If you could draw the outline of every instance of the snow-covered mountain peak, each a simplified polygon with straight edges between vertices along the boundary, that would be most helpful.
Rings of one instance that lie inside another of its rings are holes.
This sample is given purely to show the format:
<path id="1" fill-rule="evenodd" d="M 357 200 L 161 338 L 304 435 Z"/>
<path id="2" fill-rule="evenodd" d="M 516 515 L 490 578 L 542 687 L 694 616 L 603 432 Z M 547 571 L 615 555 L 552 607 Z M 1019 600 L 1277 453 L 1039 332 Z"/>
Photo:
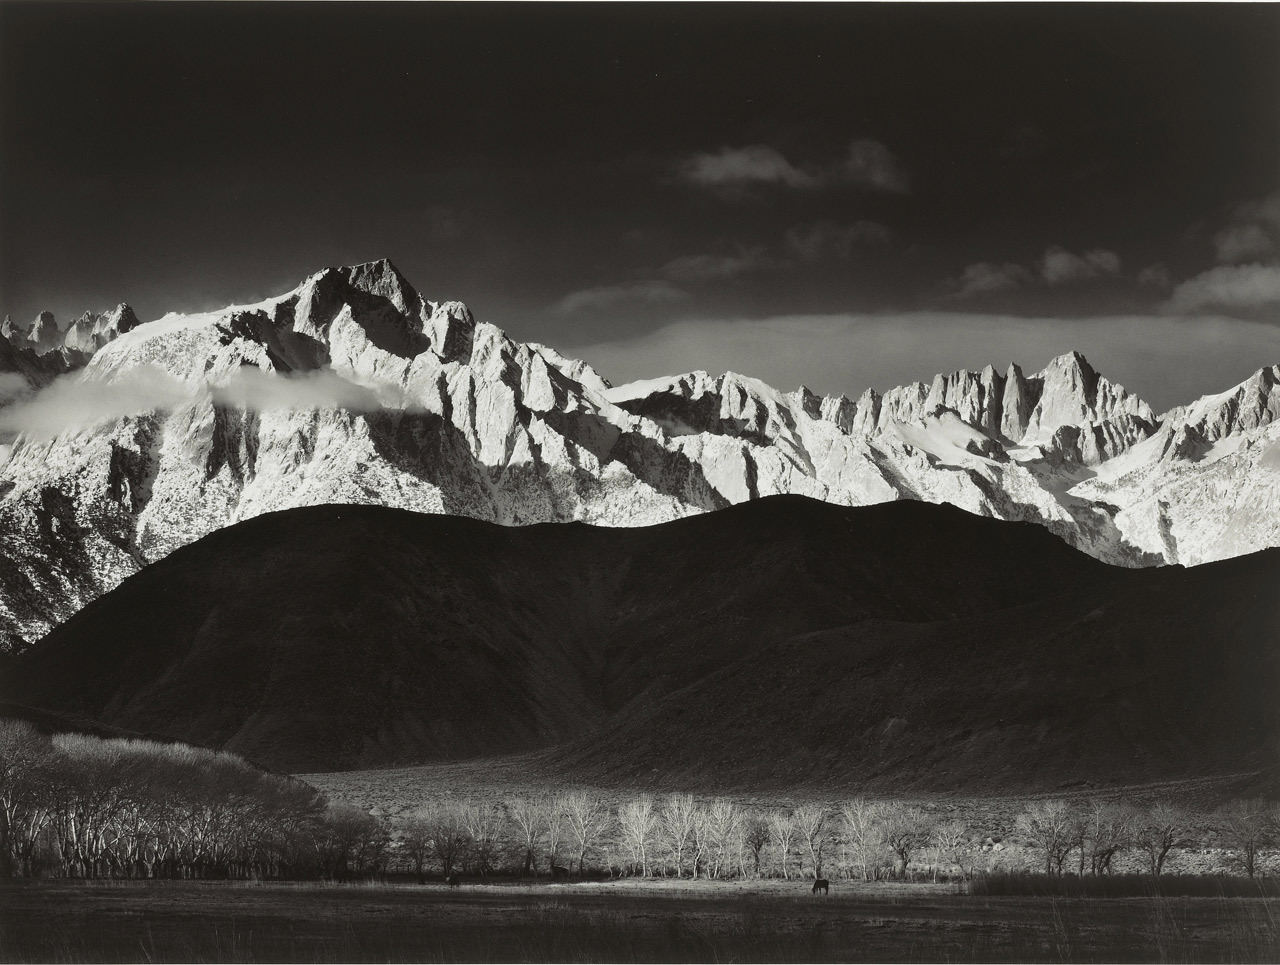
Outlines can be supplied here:
<path id="1" fill-rule="evenodd" d="M 12 344 L 18 341 L 25 341 L 27 335 L 28 329 L 13 321 L 10 315 L 6 314 L 2 322 L 0 322 L 0 337 Z"/>
<path id="2" fill-rule="evenodd" d="M 28 341 L 38 355 L 43 355 L 60 347 L 62 342 L 62 333 L 52 312 L 44 311 L 39 314 L 34 321 L 27 336 Z"/>
<path id="3" fill-rule="evenodd" d="M 1028 377 L 1018 365 L 961 369 L 883 392 L 821 397 L 803 386 L 786 393 L 746 374 L 697 371 L 614 386 L 590 366 L 543 345 L 518 343 L 458 302 L 428 300 L 386 259 L 316 272 L 282 295 L 213 312 L 167 315 L 141 325 L 128 306 L 79 318 L 57 350 L 38 356 L 27 334 L 0 343 L 0 371 L 20 373 L 34 389 L 77 369 L 76 381 L 107 381 L 125 402 L 156 376 L 168 385 L 162 403 L 129 405 L 72 431 L 16 440 L 0 471 L 0 576 L 0 638 L 29 639 L 151 560 L 228 523 L 273 510 L 318 503 L 368 502 L 515 524 L 576 519 L 621 526 L 652 523 L 777 493 L 797 493 L 849 506 L 906 498 L 950 503 L 978 514 L 1036 522 L 1104 560 L 1131 565 L 1208 560 L 1280 543 L 1280 474 L 1274 469 L 1280 444 L 1280 365 L 1263 369 L 1234 389 L 1155 418 L 1147 404 L 1100 374 L 1079 353 L 1066 353 Z"/>
<path id="4" fill-rule="evenodd" d="M 1172 409 L 1161 418 L 1166 425 L 1184 425 L 1195 430 L 1204 440 L 1211 443 L 1226 436 L 1268 425 L 1280 418 L 1280 365 L 1272 365 L 1260 369 L 1238 385 L 1224 392 L 1204 397 L 1188 405 Z"/>

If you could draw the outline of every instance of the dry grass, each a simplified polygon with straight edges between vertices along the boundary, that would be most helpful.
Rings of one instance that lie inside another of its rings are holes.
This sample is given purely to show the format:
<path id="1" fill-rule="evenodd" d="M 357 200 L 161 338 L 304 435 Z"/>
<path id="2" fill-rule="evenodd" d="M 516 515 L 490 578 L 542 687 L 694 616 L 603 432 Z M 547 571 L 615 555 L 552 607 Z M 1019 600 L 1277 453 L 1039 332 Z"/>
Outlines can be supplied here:
<path id="1" fill-rule="evenodd" d="M 58 962 L 450 961 L 619 962 L 642 961 L 1275 961 L 1280 954 L 1275 900 L 982 898 L 960 895 L 943 886 L 835 886 L 829 899 L 813 898 L 801 882 L 632 882 L 559 885 L 470 886 L 453 892 L 439 886 L 356 886 L 26 882 L 0 891 L 0 960 Z"/>

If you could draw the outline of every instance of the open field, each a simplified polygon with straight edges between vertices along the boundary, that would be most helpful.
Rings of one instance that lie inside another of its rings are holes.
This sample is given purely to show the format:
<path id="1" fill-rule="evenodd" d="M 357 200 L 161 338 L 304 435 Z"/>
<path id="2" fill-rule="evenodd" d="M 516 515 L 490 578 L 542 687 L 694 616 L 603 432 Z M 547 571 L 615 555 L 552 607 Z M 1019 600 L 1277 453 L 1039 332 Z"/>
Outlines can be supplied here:
<path id="1" fill-rule="evenodd" d="M 7 961 L 572 961 L 1275 961 L 1280 955 L 1280 902 L 1269 900 L 1169 899 L 1069 900 L 967 897 L 946 886 L 904 885 L 866 887 L 838 884 L 827 899 L 812 896 L 803 882 L 607 882 L 558 885 L 467 885 L 453 892 L 441 886 L 24 881 L 0 889 L 0 959 Z"/>

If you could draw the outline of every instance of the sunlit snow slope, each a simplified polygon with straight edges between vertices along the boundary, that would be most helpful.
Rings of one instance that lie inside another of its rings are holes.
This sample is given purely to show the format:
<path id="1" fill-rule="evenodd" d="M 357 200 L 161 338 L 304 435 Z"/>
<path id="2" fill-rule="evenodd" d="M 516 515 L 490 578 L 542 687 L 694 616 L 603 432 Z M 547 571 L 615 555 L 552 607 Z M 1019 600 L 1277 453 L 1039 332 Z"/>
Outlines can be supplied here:
<path id="1" fill-rule="evenodd" d="M 122 408 L 48 437 L 20 434 L 0 468 L 0 647 L 18 651 L 139 568 L 216 529 L 269 511 L 326 503 L 368 503 L 512 524 L 577 520 L 612 526 L 651 524 L 784 492 L 851 506 L 906 499 L 952 504 L 979 515 L 1035 522 L 1101 560 L 1128 565 L 1205 562 L 1280 544 L 1280 367 L 1264 368 L 1240 386 L 1161 415 L 1071 352 L 1030 376 L 1018 369 L 963 371 L 861 398 L 818 397 L 803 387 L 786 393 L 742 375 L 694 372 L 615 387 L 588 366 L 542 346 L 515 342 L 457 302 L 426 301 L 387 260 L 315 273 L 293 291 L 257 304 L 136 324 L 127 306 L 79 321 L 57 351 L 10 325 L 0 342 L 0 370 L 69 395 L 100 382 Z"/>

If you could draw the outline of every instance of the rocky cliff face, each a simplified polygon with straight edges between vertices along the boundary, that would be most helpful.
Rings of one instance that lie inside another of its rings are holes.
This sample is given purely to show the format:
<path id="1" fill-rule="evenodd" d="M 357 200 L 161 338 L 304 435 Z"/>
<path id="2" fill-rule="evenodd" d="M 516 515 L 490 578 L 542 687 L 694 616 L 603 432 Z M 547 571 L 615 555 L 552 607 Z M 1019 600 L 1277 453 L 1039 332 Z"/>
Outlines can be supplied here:
<path id="1" fill-rule="evenodd" d="M 318 272 L 290 293 L 257 304 L 197 315 L 171 315 L 140 325 L 126 307 L 76 321 L 59 351 L 42 355 L 0 343 L 0 370 L 20 372 L 35 387 L 82 363 L 70 380 L 136 400 L 162 384 L 162 399 L 46 438 L 19 436 L 0 472 L 0 645 L 19 649 L 142 566 L 228 523 L 289 507 L 337 502 L 370 503 L 517 524 L 574 519 L 619 526 L 650 524 L 778 493 L 796 493 L 847 506 L 908 499 L 951 503 L 980 515 L 1036 522 L 1101 559 L 1130 566 L 1215 559 L 1280 543 L 1280 455 L 1271 454 L 1280 395 L 1278 369 L 1266 369 L 1238 388 L 1161 416 L 1072 353 L 1027 377 L 1018 369 L 959 372 L 877 395 L 821 398 L 803 388 L 789 394 L 742 375 L 696 373 L 614 387 L 587 365 L 539 345 L 515 343 L 457 302 L 426 301 L 387 261 Z"/>

